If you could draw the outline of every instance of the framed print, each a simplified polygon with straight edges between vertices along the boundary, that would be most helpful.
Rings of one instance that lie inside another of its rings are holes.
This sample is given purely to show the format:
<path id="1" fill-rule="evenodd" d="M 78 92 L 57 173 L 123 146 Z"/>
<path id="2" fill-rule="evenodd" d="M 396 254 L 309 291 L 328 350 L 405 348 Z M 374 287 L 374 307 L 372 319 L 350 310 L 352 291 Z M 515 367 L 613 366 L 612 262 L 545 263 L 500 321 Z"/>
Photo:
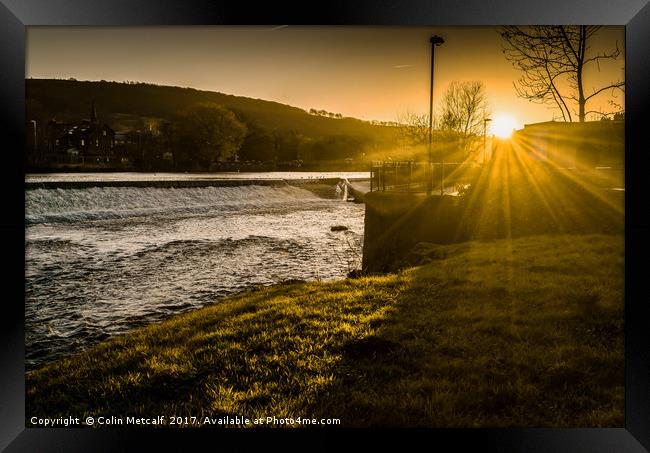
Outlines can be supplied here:
<path id="1" fill-rule="evenodd" d="M 650 373 L 644 269 L 649 223 L 643 195 L 650 8 L 644 0 L 615 4 L 608 2 L 398 2 L 256 7 L 228 2 L 143 1 L 136 8 L 122 1 L 1 1 L 2 65 L 0 89 L 4 158 L 5 309 L 0 445 L 8 451 L 108 451 L 186 443 L 187 435 L 211 442 L 315 433 L 326 442 L 351 428 L 362 435 L 377 428 L 398 428 L 464 449 L 492 451 L 643 452 L 650 448 Z"/>

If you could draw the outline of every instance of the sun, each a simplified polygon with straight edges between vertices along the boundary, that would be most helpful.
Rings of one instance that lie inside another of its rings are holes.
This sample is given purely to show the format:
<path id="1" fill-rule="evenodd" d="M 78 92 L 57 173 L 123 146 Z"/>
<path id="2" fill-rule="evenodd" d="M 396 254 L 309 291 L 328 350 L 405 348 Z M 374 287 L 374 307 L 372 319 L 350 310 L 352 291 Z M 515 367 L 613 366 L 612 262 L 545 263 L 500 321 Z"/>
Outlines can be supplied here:
<path id="1" fill-rule="evenodd" d="M 491 126 L 491 133 L 500 138 L 509 138 L 514 130 L 516 125 L 515 121 L 511 116 L 505 115 L 500 115 L 493 118 Z"/>

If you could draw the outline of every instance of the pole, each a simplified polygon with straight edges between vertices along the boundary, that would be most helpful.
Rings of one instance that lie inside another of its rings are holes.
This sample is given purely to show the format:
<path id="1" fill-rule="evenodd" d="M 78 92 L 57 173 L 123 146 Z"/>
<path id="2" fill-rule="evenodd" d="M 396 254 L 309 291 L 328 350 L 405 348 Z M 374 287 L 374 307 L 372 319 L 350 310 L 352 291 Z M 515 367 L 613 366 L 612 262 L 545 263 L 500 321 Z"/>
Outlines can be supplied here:
<path id="1" fill-rule="evenodd" d="M 430 82 L 429 117 L 428 144 L 429 162 L 428 167 L 427 190 L 427 195 L 430 196 L 432 192 L 433 184 L 433 167 L 432 144 L 433 111 L 433 99 L 434 77 L 434 67 L 435 47 L 445 43 L 444 39 L 436 35 L 435 35 L 430 38 L 431 48 L 431 65 Z"/>
<path id="2" fill-rule="evenodd" d="M 485 165 L 486 159 L 486 126 L 487 122 L 484 118 L 484 135 L 483 146 L 484 150 L 483 155 L 483 165 Z"/>
<path id="3" fill-rule="evenodd" d="M 427 195 L 430 196 L 432 192 L 433 184 L 432 146 L 433 106 L 433 92 L 434 70 L 434 64 L 435 44 L 432 37 L 431 44 L 431 57 L 430 90 L 428 137 L 428 172 L 429 176 L 427 179 Z"/>
<path id="4" fill-rule="evenodd" d="M 486 161 L 486 126 L 488 122 L 492 121 L 492 119 L 490 118 L 484 118 L 484 129 L 483 154 L 483 165 L 485 165 Z"/>

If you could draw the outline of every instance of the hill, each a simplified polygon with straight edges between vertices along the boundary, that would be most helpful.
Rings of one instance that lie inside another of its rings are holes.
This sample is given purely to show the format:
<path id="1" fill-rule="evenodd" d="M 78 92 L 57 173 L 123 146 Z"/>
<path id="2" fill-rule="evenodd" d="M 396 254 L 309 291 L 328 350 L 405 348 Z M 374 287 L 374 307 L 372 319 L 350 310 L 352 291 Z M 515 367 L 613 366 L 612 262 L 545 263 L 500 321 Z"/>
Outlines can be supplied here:
<path id="1" fill-rule="evenodd" d="M 54 118 L 73 121 L 88 117 L 92 100 L 96 103 L 99 116 L 110 125 L 127 127 L 130 119 L 137 118 L 172 119 L 178 112 L 193 104 L 201 102 L 213 102 L 223 105 L 232 110 L 247 123 L 269 131 L 294 131 L 309 137 L 343 136 L 376 141 L 390 140 L 394 133 L 392 127 L 376 125 L 353 118 L 331 118 L 309 114 L 303 109 L 275 102 L 189 88 L 138 83 L 107 82 L 45 79 L 26 79 L 27 119 L 42 119 Z"/>

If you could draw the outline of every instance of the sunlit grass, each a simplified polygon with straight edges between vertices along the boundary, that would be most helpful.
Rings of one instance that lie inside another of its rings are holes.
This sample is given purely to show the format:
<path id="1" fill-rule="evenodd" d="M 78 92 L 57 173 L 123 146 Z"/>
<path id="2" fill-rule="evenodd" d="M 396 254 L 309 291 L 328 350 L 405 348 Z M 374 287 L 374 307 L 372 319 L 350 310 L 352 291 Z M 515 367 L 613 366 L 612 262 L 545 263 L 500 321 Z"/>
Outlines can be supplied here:
<path id="1" fill-rule="evenodd" d="M 371 276 L 326 284 L 316 283 L 274 286 L 256 290 L 124 335 L 26 375 L 26 416 L 145 415 L 280 417 L 339 417 L 344 426 L 623 426 L 624 389 L 623 284 L 623 235 L 556 235 L 445 245 L 422 245 L 411 256 L 412 263 L 425 263 L 394 274 Z"/>

